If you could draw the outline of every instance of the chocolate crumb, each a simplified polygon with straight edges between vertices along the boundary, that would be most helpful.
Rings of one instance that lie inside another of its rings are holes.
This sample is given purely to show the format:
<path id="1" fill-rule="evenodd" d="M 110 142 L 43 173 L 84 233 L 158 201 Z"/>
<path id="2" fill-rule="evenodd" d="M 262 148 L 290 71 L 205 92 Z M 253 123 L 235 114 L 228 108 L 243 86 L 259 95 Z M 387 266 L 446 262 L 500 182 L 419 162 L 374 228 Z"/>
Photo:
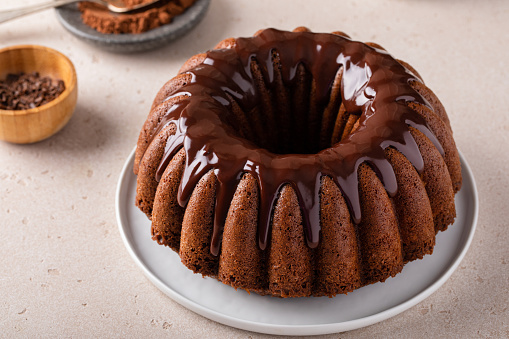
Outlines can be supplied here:
<path id="1" fill-rule="evenodd" d="M 50 102 L 57 98 L 65 89 L 65 85 L 63 81 L 59 79 L 53 79 L 47 76 L 41 77 L 37 71 L 29 74 L 22 73 L 12 74 L 7 74 L 6 79 L 0 81 L 0 109 L 5 110 L 24 110 L 38 107 Z"/>

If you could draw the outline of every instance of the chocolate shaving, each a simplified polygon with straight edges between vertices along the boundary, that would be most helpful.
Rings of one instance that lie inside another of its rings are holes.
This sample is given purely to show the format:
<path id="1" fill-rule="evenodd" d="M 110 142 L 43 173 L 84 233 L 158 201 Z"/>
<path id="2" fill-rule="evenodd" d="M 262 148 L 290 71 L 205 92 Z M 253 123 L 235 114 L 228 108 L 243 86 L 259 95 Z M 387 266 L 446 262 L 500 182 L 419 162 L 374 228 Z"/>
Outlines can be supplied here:
<path id="1" fill-rule="evenodd" d="M 63 81 L 59 79 L 53 79 L 47 76 L 41 77 L 37 71 L 29 74 L 22 73 L 14 74 L 8 74 L 5 80 L 0 80 L 0 109 L 5 110 L 24 110 L 39 107 L 52 101 L 58 97 L 65 89 L 65 85 Z"/>

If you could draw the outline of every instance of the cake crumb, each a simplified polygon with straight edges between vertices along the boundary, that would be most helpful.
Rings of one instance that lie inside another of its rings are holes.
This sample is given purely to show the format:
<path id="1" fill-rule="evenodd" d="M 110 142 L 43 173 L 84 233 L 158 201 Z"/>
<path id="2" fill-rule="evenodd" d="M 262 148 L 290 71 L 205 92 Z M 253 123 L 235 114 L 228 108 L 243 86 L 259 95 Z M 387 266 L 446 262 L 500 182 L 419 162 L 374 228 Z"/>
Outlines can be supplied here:
<path id="1" fill-rule="evenodd" d="M 86 1 L 79 2 L 79 8 L 83 22 L 87 25 L 104 34 L 139 34 L 170 23 L 174 17 L 181 14 L 196 1 L 194 0 L 164 0 L 155 4 L 131 13 L 122 14 L 112 13 L 105 6 Z M 141 4 L 149 0 L 124 0 L 124 4 L 128 6 Z"/>

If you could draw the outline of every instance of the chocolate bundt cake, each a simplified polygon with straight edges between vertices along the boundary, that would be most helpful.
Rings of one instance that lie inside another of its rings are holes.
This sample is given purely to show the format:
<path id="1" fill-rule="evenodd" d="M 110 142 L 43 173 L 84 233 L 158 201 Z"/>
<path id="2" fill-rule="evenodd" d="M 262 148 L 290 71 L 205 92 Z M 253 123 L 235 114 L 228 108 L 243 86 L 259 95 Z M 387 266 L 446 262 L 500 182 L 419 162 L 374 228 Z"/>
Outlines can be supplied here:
<path id="1" fill-rule="evenodd" d="M 401 271 L 405 263 L 432 253 L 437 232 L 445 230 L 455 219 L 454 197 L 462 182 L 459 158 L 446 112 L 435 94 L 425 86 L 419 74 L 405 62 L 395 59 L 377 44 L 356 42 L 340 31 L 331 34 L 313 33 L 304 27 L 291 32 L 269 29 L 257 32 L 254 37 L 223 40 L 214 50 L 194 56 L 185 63 L 178 76 L 166 83 L 157 95 L 140 134 L 135 155 L 134 173 L 138 175 L 136 204 L 152 221 L 152 238 L 178 252 L 182 261 L 189 269 L 237 288 L 280 297 L 325 296 L 347 293 L 365 285 L 385 280 Z"/>

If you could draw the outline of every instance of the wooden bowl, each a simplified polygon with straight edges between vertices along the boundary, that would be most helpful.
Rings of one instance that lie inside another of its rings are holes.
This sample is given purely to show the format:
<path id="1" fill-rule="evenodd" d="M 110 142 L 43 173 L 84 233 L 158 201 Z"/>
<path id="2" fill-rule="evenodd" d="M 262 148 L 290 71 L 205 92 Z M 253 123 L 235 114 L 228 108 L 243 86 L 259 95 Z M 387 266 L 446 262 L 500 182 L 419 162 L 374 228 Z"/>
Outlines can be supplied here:
<path id="1" fill-rule="evenodd" d="M 48 76 L 54 79 L 61 79 L 65 85 L 65 90 L 55 100 L 36 108 L 25 110 L 0 110 L 0 139 L 10 142 L 23 144 L 36 142 L 48 138 L 64 127 L 73 114 L 77 100 L 77 76 L 72 62 L 64 55 L 48 47 L 33 45 L 21 45 L 0 49 L 0 79 L 5 79 L 9 73 L 13 74 L 38 72 L 41 77 Z"/>

